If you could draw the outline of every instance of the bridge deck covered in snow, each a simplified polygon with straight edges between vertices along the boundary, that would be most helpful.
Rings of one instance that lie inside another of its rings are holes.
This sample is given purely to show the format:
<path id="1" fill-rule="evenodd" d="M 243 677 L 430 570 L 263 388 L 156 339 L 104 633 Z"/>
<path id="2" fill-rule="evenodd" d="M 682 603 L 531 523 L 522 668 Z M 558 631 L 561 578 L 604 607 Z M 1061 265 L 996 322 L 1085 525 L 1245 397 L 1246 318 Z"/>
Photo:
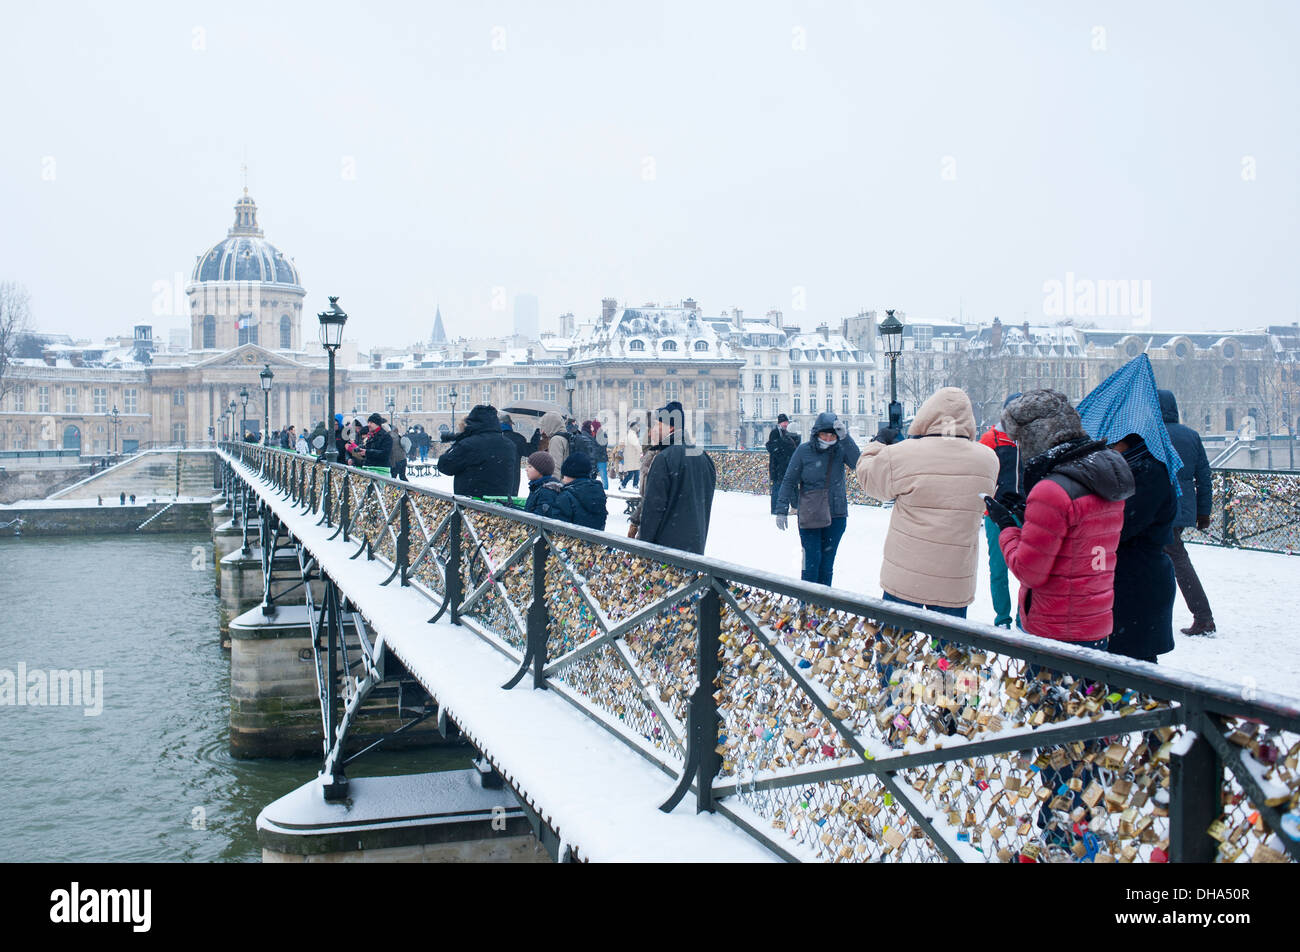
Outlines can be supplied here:
<path id="1" fill-rule="evenodd" d="M 654 860 L 1009 861 L 1019 857 L 1090 861 L 1295 860 L 1298 844 L 1283 833 L 1300 797 L 1300 712 L 1295 701 L 1123 659 L 585 530 L 271 449 L 230 443 L 226 492 L 246 494 L 259 508 L 264 555 L 291 544 L 306 572 L 326 579 L 325 605 L 313 605 L 325 735 L 332 740 L 322 776 L 322 796 L 341 787 L 341 749 L 351 711 L 373 685 L 400 670 L 413 676 L 560 841 L 581 858 Z M 345 661 L 346 677 L 326 677 L 335 666 L 344 612 L 361 626 L 363 658 Z"/>

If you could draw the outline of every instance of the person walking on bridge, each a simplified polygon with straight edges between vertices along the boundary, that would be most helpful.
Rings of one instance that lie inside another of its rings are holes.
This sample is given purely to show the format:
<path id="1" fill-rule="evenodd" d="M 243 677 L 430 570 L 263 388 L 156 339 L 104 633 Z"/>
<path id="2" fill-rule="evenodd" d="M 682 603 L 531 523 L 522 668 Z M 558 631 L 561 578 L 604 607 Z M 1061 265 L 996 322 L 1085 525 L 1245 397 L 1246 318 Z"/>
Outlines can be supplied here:
<path id="1" fill-rule="evenodd" d="M 766 441 L 765 446 L 769 456 L 769 477 L 771 488 L 771 511 L 774 516 L 781 511 L 778 507 L 778 496 L 791 460 L 800 442 L 799 434 L 788 431 L 789 419 L 786 414 L 782 413 L 777 416 L 777 425 L 771 431 Z"/>
<path id="2" fill-rule="evenodd" d="M 1213 636 L 1216 628 L 1210 604 L 1182 539 L 1183 530 L 1194 526 L 1203 531 L 1210 527 L 1213 498 L 1211 470 L 1200 435 L 1192 428 L 1180 423 L 1177 402 L 1172 390 L 1158 390 L 1162 414 L 1170 439 L 1182 463 L 1178 476 L 1181 491 L 1177 515 L 1173 524 L 1173 541 L 1164 548 L 1173 563 L 1177 585 L 1193 615 L 1192 626 L 1180 629 L 1183 634 Z"/>
<path id="3" fill-rule="evenodd" d="M 775 521 L 779 530 L 786 530 L 789 507 L 797 508 L 797 522 L 803 554 L 802 580 L 832 585 L 836 553 L 847 523 L 846 468 L 851 472 L 859 461 L 860 451 L 843 422 L 834 412 L 826 411 L 819 414 L 814 423 L 810 440 L 794 449 L 783 477 L 775 503 Z"/>

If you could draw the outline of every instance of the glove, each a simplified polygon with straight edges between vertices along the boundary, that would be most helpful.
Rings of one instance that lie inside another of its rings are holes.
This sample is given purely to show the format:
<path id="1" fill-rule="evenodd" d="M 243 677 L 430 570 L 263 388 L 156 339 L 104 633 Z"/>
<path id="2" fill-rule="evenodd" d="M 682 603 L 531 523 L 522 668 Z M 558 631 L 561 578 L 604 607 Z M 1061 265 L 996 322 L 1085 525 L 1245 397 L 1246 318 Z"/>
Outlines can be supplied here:
<path id="1" fill-rule="evenodd" d="M 873 439 L 873 442 L 880 442 L 886 445 L 891 445 L 899 440 L 900 434 L 898 430 L 886 424 L 881 424 L 876 435 Z"/>
<path id="2" fill-rule="evenodd" d="M 1196 529 L 1204 531 L 1209 529 L 1211 524 L 1211 517 L 1208 515 L 1197 515 Z"/>
<path id="3" fill-rule="evenodd" d="M 984 500 L 989 518 L 998 526 L 1000 531 L 1009 528 L 1013 528 L 1017 526 L 1015 518 L 1009 510 L 990 496 L 985 495 Z"/>
<path id="4" fill-rule="evenodd" d="M 787 529 L 787 522 L 788 518 L 787 514 L 776 514 L 775 519 L 776 525 L 778 529 L 783 531 Z"/>
<path id="5" fill-rule="evenodd" d="M 1018 518 L 1023 519 L 1026 505 L 1026 499 L 1022 494 L 1015 492 L 1006 492 L 996 497 L 996 500 Z"/>
<path id="6" fill-rule="evenodd" d="M 847 428 L 843 421 L 837 418 L 837 419 L 833 426 L 833 430 L 837 437 L 841 440 L 845 439 L 848 435 Z"/>
<path id="7" fill-rule="evenodd" d="M 635 539 L 637 535 L 638 531 L 638 526 L 635 524 L 630 524 L 627 535 L 629 539 L 630 538 Z"/>

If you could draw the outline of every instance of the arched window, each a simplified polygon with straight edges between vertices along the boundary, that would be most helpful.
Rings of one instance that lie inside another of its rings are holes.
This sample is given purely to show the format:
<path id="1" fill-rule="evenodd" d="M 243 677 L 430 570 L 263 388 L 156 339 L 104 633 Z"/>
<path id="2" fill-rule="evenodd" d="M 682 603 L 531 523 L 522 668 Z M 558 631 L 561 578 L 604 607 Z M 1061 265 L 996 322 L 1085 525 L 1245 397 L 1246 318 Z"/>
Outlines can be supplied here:
<path id="1" fill-rule="evenodd" d="M 1228 432 L 1232 432 L 1235 428 L 1234 414 L 1232 409 L 1225 409 L 1225 430 Z"/>
<path id="2" fill-rule="evenodd" d="M 202 349 L 215 349 L 216 345 L 215 340 L 215 319 L 214 315 L 205 315 L 203 322 L 203 328 Z"/>
<path id="3" fill-rule="evenodd" d="M 645 342 L 638 339 L 634 339 L 629 344 L 628 350 L 633 351 L 645 351 Z"/>
<path id="4" fill-rule="evenodd" d="M 1224 395 L 1234 395 L 1236 387 L 1236 368 L 1232 366 L 1225 366 L 1222 371 L 1223 391 Z M 1230 424 L 1228 429 L 1232 429 Z"/>
<path id="5" fill-rule="evenodd" d="M 291 333 L 291 324 L 289 315 L 282 315 L 280 322 L 280 349 L 284 350 L 288 350 L 292 348 Z"/>
<path id="6" fill-rule="evenodd" d="M 711 424 L 707 422 L 703 422 L 701 428 L 701 442 L 706 445 L 709 445 L 713 443 L 713 430 Z"/>
<path id="7" fill-rule="evenodd" d="M 662 342 L 662 351 L 677 351 L 678 347 L 676 341 L 670 339 Z"/>
<path id="8" fill-rule="evenodd" d="M 703 340 L 699 340 L 694 343 L 694 350 L 698 352 L 707 352 L 709 349 L 709 345 L 707 341 Z"/>

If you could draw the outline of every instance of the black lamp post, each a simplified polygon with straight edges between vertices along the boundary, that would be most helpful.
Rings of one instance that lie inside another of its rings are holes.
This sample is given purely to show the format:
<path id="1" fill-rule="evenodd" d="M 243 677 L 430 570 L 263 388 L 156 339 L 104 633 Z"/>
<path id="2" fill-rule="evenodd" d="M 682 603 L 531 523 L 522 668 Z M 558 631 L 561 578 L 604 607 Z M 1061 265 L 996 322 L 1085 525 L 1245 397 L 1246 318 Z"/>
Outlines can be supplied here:
<path id="1" fill-rule="evenodd" d="M 335 417 L 335 367 L 336 351 L 341 347 L 343 331 L 348 315 L 337 306 L 338 296 L 330 296 L 330 309 L 318 314 L 319 326 L 319 338 L 328 355 L 328 393 L 326 429 L 326 445 L 324 457 L 327 463 L 337 462 L 337 444 L 334 437 Z M 328 501 L 329 481 L 326 480 L 326 498 L 325 507 L 327 521 L 329 512 Z"/>
<path id="2" fill-rule="evenodd" d="M 449 394 L 451 409 L 451 432 L 454 434 L 456 430 L 455 409 L 458 396 L 458 392 L 453 384 Z"/>
<path id="3" fill-rule="evenodd" d="M 118 442 L 119 410 L 115 404 L 112 409 L 113 443 L 113 454 L 115 457 L 118 453 L 119 440 Z"/>
<path id="4" fill-rule="evenodd" d="M 573 398 L 577 379 L 576 374 L 571 367 L 567 369 L 563 379 L 565 389 L 568 395 L 568 412 L 571 419 L 573 416 Z"/>
<path id="5" fill-rule="evenodd" d="M 263 444 L 268 445 L 270 432 L 269 421 L 269 396 L 273 379 L 273 373 L 269 367 L 269 364 L 265 364 L 263 370 L 259 374 L 259 381 L 264 394 L 264 425 Z"/>
<path id="6" fill-rule="evenodd" d="M 890 361 L 890 374 L 891 398 L 888 410 L 889 426 L 896 430 L 901 429 L 902 419 L 902 408 L 897 397 L 897 360 L 902 351 L 903 325 L 896 317 L 893 309 L 886 309 L 887 316 L 878 329 L 884 350 Z"/>
<path id="7" fill-rule="evenodd" d="M 246 388 L 240 388 L 239 397 L 242 405 L 241 432 L 241 438 L 246 439 L 249 433 L 247 425 L 247 406 L 250 396 Z"/>
<path id="8" fill-rule="evenodd" d="M 397 426 L 395 416 L 396 407 L 394 398 L 390 397 L 386 405 L 388 420 L 391 427 L 396 431 Z"/>
<path id="9" fill-rule="evenodd" d="M 234 442 L 234 434 L 233 434 L 236 409 L 236 402 L 232 399 L 228 405 L 227 414 L 227 427 L 228 439 Z"/>

